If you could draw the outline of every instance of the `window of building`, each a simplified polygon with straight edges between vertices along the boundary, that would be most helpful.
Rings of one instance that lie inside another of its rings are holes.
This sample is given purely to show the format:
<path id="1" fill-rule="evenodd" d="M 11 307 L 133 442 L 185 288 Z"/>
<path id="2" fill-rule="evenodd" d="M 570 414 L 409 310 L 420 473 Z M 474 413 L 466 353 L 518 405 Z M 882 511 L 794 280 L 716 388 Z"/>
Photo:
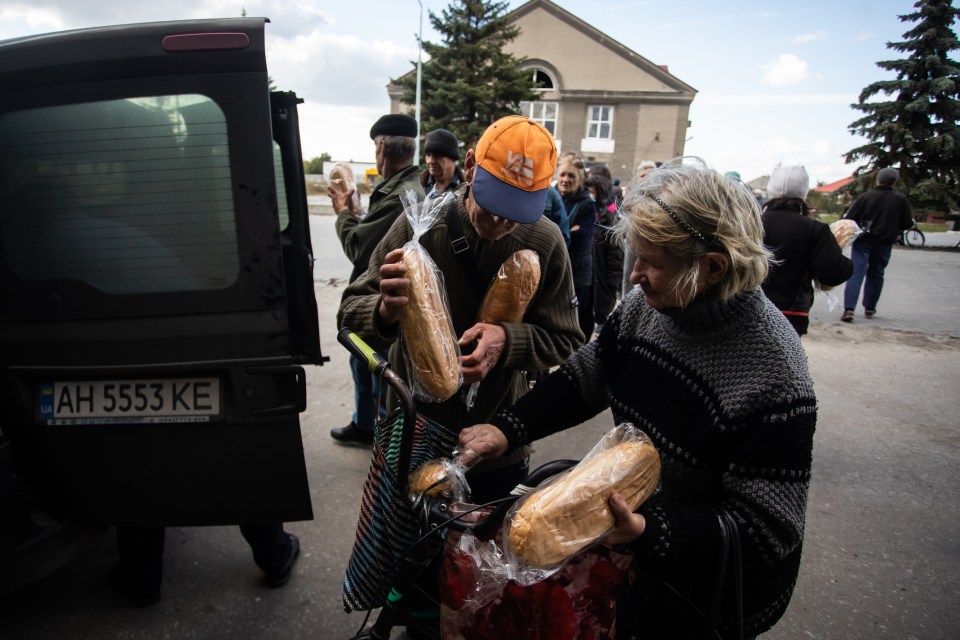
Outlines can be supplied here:
<path id="1" fill-rule="evenodd" d="M 533 89 L 536 90 L 546 91 L 551 90 L 555 87 L 552 78 L 544 71 L 535 67 L 532 71 L 532 75 Z"/>
<path id="2" fill-rule="evenodd" d="M 612 139 L 612 127 L 613 107 L 608 105 L 595 105 L 588 108 L 587 138 L 600 139 Z"/>
<path id="3" fill-rule="evenodd" d="M 521 114 L 543 125 L 552 135 L 556 136 L 556 130 L 558 110 L 558 102 L 521 102 Z"/>

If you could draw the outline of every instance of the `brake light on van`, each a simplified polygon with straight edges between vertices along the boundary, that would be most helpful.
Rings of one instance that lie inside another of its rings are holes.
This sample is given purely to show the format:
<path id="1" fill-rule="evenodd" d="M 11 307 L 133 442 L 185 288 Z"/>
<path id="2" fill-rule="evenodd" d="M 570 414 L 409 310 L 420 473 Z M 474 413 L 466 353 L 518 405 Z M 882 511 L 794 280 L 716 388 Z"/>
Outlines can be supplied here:
<path id="1" fill-rule="evenodd" d="M 163 37 L 162 46 L 164 50 L 170 52 L 216 50 L 243 49 L 249 45 L 249 37 L 246 33 L 238 32 L 224 32 L 220 33 L 203 33 L 170 35 Z"/>

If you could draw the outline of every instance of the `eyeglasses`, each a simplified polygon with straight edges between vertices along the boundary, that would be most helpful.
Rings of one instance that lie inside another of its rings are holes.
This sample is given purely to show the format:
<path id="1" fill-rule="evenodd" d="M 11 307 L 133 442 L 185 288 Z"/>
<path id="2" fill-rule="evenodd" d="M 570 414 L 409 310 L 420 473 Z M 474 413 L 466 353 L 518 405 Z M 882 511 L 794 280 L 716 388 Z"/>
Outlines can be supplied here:
<path id="1" fill-rule="evenodd" d="M 649 192 L 641 192 L 645 195 L 649 196 L 663 209 L 667 212 L 670 217 L 690 235 L 704 244 L 709 248 L 722 249 L 723 245 L 719 242 L 715 236 L 708 236 L 698 231 L 678 214 L 674 209 L 669 206 L 657 195 Z"/>

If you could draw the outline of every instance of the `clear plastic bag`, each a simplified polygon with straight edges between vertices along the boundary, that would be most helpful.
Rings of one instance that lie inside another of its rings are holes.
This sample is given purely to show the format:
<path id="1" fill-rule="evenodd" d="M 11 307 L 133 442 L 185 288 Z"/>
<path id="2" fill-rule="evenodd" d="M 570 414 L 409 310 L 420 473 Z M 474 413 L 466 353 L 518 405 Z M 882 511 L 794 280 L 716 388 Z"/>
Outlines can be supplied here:
<path id="1" fill-rule="evenodd" d="M 577 465 L 542 484 L 534 491 L 517 501 L 507 513 L 504 525 L 504 556 L 516 581 L 528 584 L 548 576 L 574 555 L 597 542 L 614 527 L 615 519 L 607 501 L 613 492 L 620 493 L 632 510 L 637 509 L 657 488 L 660 476 L 659 455 L 648 436 L 632 425 L 624 423 L 609 431 Z"/>
<path id="2" fill-rule="evenodd" d="M 450 458 L 438 458 L 429 461 L 409 474 L 408 483 L 408 491 L 411 501 L 415 503 L 424 495 L 436 496 L 441 494 L 452 502 L 464 502 L 470 498 L 470 488 L 465 476 L 467 469 Z"/>
<path id="3" fill-rule="evenodd" d="M 831 223 L 830 228 L 842 251 L 848 248 L 853 242 L 864 231 L 853 220 L 841 219 Z"/>
<path id="4" fill-rule="evenodd" d="M 406 356 L 408 385 L 418 399 L 429 402 L 441 402 L 451 397 L 462 386 L 463 376 L 459 361 L 461 353 L 450 315 L 442 274 L 419 240 L 421 236 L 431 229 L 453 196 L 450 192 L 439 198 L 419 201 L 415 190 L 406 190 L 401 196 L 404 212 L 413 232 L 413 238 L 403 246 L 404 252 L 403 261 L 407 268 L 407 277 L 410 281 L 407 292 L 409 303 L 402 308 L 400 315 L 400 340 Z"/>
<path id="5" fill-rule="evenodd" d="M 330 171 L 329 188 L 332 190 L 342 194 L 351 194 L 348 200 L 348 207 L 352 214 L 362 219 L 364 215 L 360 198 L 357 188 L 355 177 L 351 167 L 345 163 L 337 162 Z"/>
<path id="6" fill-rule="evenodd" d="M 493 324 L 504 322 L 520 323 L 530 301 L 538 289 L 541 273 L 539 256 L 534 250 L 522 249 L 514 253 L 505 260 L 486 292 L 477 317 L 477 322 Z M 467 410 L 471 410 L 475 401 L 480 382 L 472 383 L 464 399 Z"/>
<path id="7" fill-rule="evenodd" d="M 843 253 L 849 257 L 850 252 L 849 248 L 857 237 L 864 232 L 854 220 L 840 219 L 830 224 L 830 229 L 838 243 Z M 832 287 L 823 286 L 819 281 L 814 280 L 814 284 L 815 294 L 824 298 L 828 309 L 831 313 L 837 310 L 841 307 L 841 303 L 837 296 L 831 293 Z"/>

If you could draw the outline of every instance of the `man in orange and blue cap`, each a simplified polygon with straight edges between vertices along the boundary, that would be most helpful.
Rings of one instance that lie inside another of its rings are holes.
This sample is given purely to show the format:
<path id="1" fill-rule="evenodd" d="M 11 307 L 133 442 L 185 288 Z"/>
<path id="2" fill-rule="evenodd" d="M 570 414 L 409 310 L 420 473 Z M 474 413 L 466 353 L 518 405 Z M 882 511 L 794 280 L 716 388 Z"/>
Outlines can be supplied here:
<path id="1" fill-rule="evenodd" d="M 464 180 L 432 229 L 418 239 L 441 271 L 452 321 L 462 352 L 463 389 L 451 398 L 439 403 L 418 402 L 417 411 L 454 431 L 487 420 L 515 400 L 528 388 L 525 372 L 543 370 L 563 362 L 584 340 L 578 325 L 572 275 L 566 245 L 557 225 L 542 216 L 557 157 L 555 139 L 542 125 L 520 116 L 508 116 L 493 123 L 464 158 Z M 373 252 L 367 272 L 345 290 L 338 316 L 338 325 L 352 328 L 377 351 L 389 346 L 391 367 L 401 376 L 407 376 L 407 364 L 399 344 L 399 313 L 408 302 L 406 268 L 402 261 L 403 245 L 414 237 L 409 221 L 399 218 Z M 477 323 L 476 319 L 484 294 L 505 260 L 522 248 L 537 252 L 542 270 L 539 284 L 521 322 Z M 482 462 L 468 474 L 474 501 L 482 502 L 505 494 L 526 476 L 529 451 L 523 448 L 489 466 Z M 480 383 L 472 408 L 468 409 L 461 396 L 474 381 Z"/>

